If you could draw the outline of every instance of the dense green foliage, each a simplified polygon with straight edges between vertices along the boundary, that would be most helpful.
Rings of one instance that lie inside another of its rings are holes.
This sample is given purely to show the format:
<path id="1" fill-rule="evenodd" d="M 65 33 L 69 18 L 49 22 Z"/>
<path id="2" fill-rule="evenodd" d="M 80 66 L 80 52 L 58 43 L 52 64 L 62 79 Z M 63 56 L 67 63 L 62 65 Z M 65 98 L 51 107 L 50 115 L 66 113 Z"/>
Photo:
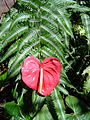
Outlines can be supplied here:
<path id="1" fill-rule="evenodd" d="M 90 16 L 89 11 L 90 13 L 89 1 L 68 0 L 35 0 L 37 1 L 31 0 L 17 0 L 16 4 L 10 10 L 7 14 L 2 17 L 0 28 L 0 60 L 1 68 L 3 67 L 2 64 L 5 65 L 5 69 L 0 71 L 1 75 L 0 76 L 0 88 L 1 86 L 0 92 L 4 94 L 3 89 L 7 88 L 6 90 L 10 89 L 8 93 L 12 96 L 4 101 L 0 106 L 4 111 L 6 116 L 5 120 L 64 120 L 90 120 L 90 105 L 89 101 L 90 95 L 89 96 L 90 88 L 90 46 Z M 57 57 L 61 61 L 63 68 L 61 73 L 61 77 L 60 82 L 56 88 L 53 91 L 50 96 L 46 97 L 41 96 L 35 91 L 29 88 L 22 82 L 21 77 L 20 69 L 24 60 L 28 56 L 33 56 L 38 57 L 41 61 L 45 58 L 50 56 Z M 0 118 L 4 119 L 3 115 L 1 115 Z"/>

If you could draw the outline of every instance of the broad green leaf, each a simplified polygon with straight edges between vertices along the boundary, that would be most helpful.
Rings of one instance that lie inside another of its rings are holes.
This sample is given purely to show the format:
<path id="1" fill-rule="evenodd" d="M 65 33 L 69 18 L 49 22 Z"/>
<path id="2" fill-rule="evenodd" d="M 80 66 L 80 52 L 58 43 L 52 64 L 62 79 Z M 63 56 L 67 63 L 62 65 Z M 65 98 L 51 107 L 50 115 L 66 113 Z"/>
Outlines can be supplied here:
<path id="1" fill-rule="evenodd" d="M 44 105 L 40 111 L 33 119 L 34 120 L 53 120 L 53 119 L 47 107 L 47 105 Z"/>
<path id="2" fill-rule="evenodd" d="M 25 120 L 25 119 L 18 116 L 17 117 L 15 116 L 14 118 L 14 116 L 9 120 Z"/>
<path id="3" fill-rule="evenodd" d="M 69 114 L 66 114 L 67 120 L 89 120 L 90 118 L 90 111 L 87 107 L 85 103 L 81 100 L 80 100 L 74 96 L 67 96 L 65 102 L 66 100 L 66 104 L 69 105 L 67 106 L 73 110 L 73 113 Z"/>
<path id="4" fill-rule="evenodd" d="M 90 92 L 90 66 L 89 66 L 83 71 L 82 75 L 84 75 L 84 77 L 87 73 L 86 81 L 84 83 L 84 89 L 86 92 Z"/>
<path id="5" fill-rule="evenodd" d="M 31 113 L 30 114 L 31 119 L 32 118 L 38 114 L 36 113 L 40 113 L 39 112 L 42 108 L 44 105 L 45 101 L 45 97 L 43 96 L 38 95 L 36 91 L 33 91 L 32 96 L 32 109 L 33 109 Z M 36 119 L 35 118 L 35 120 L 36 120 Z"/>
<path id="6" fill-rule="evenodd" d="M 7 102 L 4 107 L 5 109 L 8 113 L 9 114 L 13 116 L 19 116 L 20 114 L 20 109 L 17 104 L 13 101 L 11 102 Z"/>
<path id="7" fill-rule="evenodd" d="M 74 114 L 81 114 L 85 112 L 86 110 L 87 112 L 87 107 L 84 102 L 73 96 L 67 96 L 66 99 L 66 103 L 68 106 L 69 107 L 73 110 Z"/>
<path id="8" fill-rule="evenodd" d="M 73 114 L 74 115 L 70 114 L 66 115 L 67 116 L 67 120 L 90 120 L 90 112 L 85 112 L 87 113 L 84 113 L 80 115 L 75 115 Z"/>
<path id="9" fill-rule="evenodd" d="M 7 75 L 7 70 L 5 73 L 1 74 L 0 75 L 0 81 L 2 81 L 6 79 Z"/>
<path id="10" fill-rule="evenodd" d="M 50 95 L 46 97 L 46 100 L 47 106 L 49 110 L 49 111 L 51 114 L 53 118 L 54 119 L 58 120 L 58 116 L 56 110 L 54 103 L 54 102 L 51 95 Z"/>
<path id="11" fill-rule="evenodd" d="M 14 116 L 9 120 L 31 120 L 29 115 L 24 115 L 21 113 L 20 112 L 21 116 Z"/>
<path id="12" fill-rule="evenodd" d="M 56 88 L 55 88 L 51 95 L 54 103 L 55 109 L 57 113 L 58 117 L 58 120 L 63 119 L 61 120 L 66 120 L 65 112 L 65 108 L 63 100 L 61 95 L 60 94 L 59 90 Z"/>

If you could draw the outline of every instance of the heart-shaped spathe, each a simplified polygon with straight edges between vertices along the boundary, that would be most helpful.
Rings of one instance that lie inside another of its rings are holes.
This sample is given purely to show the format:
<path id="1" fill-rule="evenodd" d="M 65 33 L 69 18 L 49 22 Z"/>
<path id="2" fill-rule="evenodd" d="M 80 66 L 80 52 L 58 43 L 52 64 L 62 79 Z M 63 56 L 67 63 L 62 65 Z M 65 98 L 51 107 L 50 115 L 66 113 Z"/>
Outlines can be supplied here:
<path id="1" fill-rule="evenodd" d="M 23 65 L 21 69 L 22 77 L 23 82 L 29 87 L 33 89 L 38 91 L 41 95 L 46 96 L 50 95 L 50 94 L 56 86 L 58 83 L 60 79 L 60 72 L 62 68 L 62 66 L 60 62 L 57 58 L 53 57 L 49 57 L 44 59 L 45 60 L 41 62 L 43 63 L 40 62 L 38 58 L 36 58 L 33 56 L 28 56 L 24 61 Z"/>

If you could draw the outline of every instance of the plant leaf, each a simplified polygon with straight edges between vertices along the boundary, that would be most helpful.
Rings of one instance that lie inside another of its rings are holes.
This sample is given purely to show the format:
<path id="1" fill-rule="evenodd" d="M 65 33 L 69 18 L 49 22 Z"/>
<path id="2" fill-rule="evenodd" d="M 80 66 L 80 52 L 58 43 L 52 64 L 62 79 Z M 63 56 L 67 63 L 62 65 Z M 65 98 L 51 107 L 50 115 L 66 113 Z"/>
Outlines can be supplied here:
<path id="1" fill-rule="evenodd" d="M 19 116 L 20 114 L 20 109 L 17 104 L 13 101 L 11 102 L 7 102 L 4 107 L 8 113 L 9 114 L 13 116 Z"/>

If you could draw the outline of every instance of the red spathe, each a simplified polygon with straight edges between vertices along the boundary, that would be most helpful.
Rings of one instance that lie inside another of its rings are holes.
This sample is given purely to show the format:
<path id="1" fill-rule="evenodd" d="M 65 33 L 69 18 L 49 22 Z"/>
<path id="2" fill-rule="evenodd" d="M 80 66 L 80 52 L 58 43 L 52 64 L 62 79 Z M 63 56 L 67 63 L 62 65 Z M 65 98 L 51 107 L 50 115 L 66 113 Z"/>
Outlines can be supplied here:
<path id="1" fill-rule="evenodd" d="M 62 68 L 60 61 L 57 58 L 53 57 L 49 57 L 44 59 L 44 62 L 43 60 L 41 64 L 39 60 L 40 59 L 33 57 L 35 56 L 28 56 L 24 61 L 24 63 L 21 69 L 22 75 L 22 79 L 25 84 L 29 87 L 33 89 L 38 91 L 41 95 L 46 96 L 50 95 L 50 94 L 56 86 L 58 83 L 60 79 L 60 72 Z"/>

